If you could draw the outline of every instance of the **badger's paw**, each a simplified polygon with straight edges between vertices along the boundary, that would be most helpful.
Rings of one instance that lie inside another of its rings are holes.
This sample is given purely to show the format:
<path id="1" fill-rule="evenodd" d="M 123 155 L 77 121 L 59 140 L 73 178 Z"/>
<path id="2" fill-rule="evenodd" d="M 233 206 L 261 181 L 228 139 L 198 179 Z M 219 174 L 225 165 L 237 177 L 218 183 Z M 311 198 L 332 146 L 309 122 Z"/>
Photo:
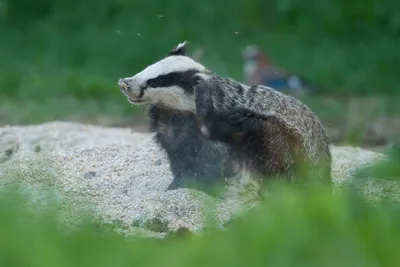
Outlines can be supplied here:
<path id="1" fill-rule="evenodd" d="M 213 115 L 206 118 L 204 122 L 200 127 L 202 134 L 211 140 L 226 142 L 230 143 L 238 137 L 242 136 L 243 129 L 238 124 L 234 123 L 230 123 L 227 119 L 227 117 L 222 114 L 218 113 L 214 113 Z"/>
<path id="2" fill-rule="evenodd" d="M 251 133 L 258 133 L 262 131 L 263 127 L 263 120 L 260 115 L 249 110 L 240 108 L 241 109 L 235 109 L 219 112 L 221 111 L 214 112 L 211 116 L 207 116 L 201 124 L 201 129 L 202 133 L 210 139 L 229 143 L 236 142 L 241 142 L 246 134 Z"/>
<path id="3" fill-rule="evenodd" d="M 215 118 L 214 123 L 223 124 L 235 129 L 238 131 L 247 131 L 245 130 L 251 128 L 257 118 L 258 115 L 253 112 L 246 109 L 240 108 L 238 109 L 234 109 L 226 111 L 220 112 L 216 114 Z"/>

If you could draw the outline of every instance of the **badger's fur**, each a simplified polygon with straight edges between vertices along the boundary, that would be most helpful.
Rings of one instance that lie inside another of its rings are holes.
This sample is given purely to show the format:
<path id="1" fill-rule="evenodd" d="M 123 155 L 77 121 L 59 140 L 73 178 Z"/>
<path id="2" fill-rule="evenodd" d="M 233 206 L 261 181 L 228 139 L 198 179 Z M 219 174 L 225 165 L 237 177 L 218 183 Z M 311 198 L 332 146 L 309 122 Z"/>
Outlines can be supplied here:
<path id="1" fill-rule="evenodd" d="M 195 87 L 196 112 L 202 125 L 204 125 L 204 132 L 212 140 L 218 140 L 230 145 L 236 161 L 239 165 L 241 170 L 245 169 L 257 176 L 277 176 L 288 179 L 292 179 L 300 175 L 311 175 L 310 171 L 316 176 L 330 181 L 331 165 L 331 156 L 329 148 L 329 141 L 322 125 L 314 113 L 297 99 L 264 86 L 248 86 L 237 82 L 231 79 L 223 78 L 211 73 L 206 74 L 202 73 L 202 78 Z"/>
<path id="2" fill-rule="evenodd" d="M 186 55 L 185 42 L 180 44 L 165 58 L 151 65 L 131 78 L 120 79 L 119 84 L 121 90 L 132 103 L 143 103 L 148 102 L 159 107 L 163 107 L 164 111 L 157 116 L 168 114 L 165 110 L 173 110 L 174 114 L 178 110 L 188 118 L 187 123 L 192 125 L 195 138 L 201 142 L 198 147 L 203 147 L 207 144 L 214 149 L 216 143 L 210 143 L 200 136 L 200 128 L 210 141 L 221 142 L 229 149 L 217 156 L 226 158 L 228 163 L 233 162 L 237 173 L 243 172 L 255 177 L 277 177 L 297 181 L 308 181 L 312 177 L 324 182 L 331 183 L 331 156 L 329 148 L 329 141 L 322 125 L 317 117 L 309 108 L 293 97 L 283 94 L 265 86 L 249 86 L 230 79 L 221 77 Z M 170 132 L 179 131 L 174 124 L 170 124 L 165 119 L 158 127 L 167 127 L 165 131 Z M 195 165 L 199 168 L 202 163 L 200 159 Z M 185 146 L 184 141 L 181 146 Z"/>
<path id="3" fill-rule="evenodd" d="M 208 193 L 212 193 L 213 186 L 223 182 L 225 178 L 232 176 L 233 172 L 228 159 L 229 147 L 222 143 L 210 140 L 203 135 L 197 120 L 194 114 L 186 111 L 181 111 L 166 107 L 160 104 L 150 104 L 148 108 L 149 126 L 151 132 L 155 132 L 155 141 L 165 150 L 170 162 L 170 167 L 174 177 L 172 182 L 167 189 L 170 190 L 185 187 L 195 187 L 203 190 Z"/>
<path id="4" fill-rule="evenodd" d="M 174 179 L 167 189 L 171 190 L 183 187 L 199 187 L 207 193 L 212 194 L 213 186 L 224 182 L 226 178 L 233 175 L 232 169 L 228 160 L 229 147 L 223 143 L 210 140 L 202 134 L 197 118 L 194 113 L 195 109 L 191 80 L 192 75 L 197 72 L 197 68 L 202 68 L 201 64 L 196 64 L 188 57 L 180 56 L 180 52 L 184 44 L 174 49 L 167 57 L 144 70 L 131 78 L 120 79 L 118 83 L 122 92 L 127 95 L 129 102 L 136 105 L 141 104 L 148 104 L 149 131 L 155 133 L 154 139 L 167 154 Z M 191 89 L 191 93 L 182 97 L 183 90 Z"/>

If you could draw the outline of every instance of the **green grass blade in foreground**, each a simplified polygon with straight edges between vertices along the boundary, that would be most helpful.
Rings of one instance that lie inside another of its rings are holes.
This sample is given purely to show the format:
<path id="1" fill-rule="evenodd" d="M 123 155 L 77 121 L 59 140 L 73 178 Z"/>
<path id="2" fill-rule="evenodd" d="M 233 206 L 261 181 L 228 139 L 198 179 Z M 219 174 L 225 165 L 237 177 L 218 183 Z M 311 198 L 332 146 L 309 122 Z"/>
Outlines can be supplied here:
<path id="1" fill-rule="evenodd" d="M 0 198 L 0 266 L 38 266 L 42 267 L 65 266 L 84 267 L 97 266 L 195 266 L 292 266 L 350 266 L 400 266 L 400 256 L 397 252 L 400 244 L 400 210 L 384 206 L 376 207 L 364 202 L 360 198 L 350 197 L 344 192 L 333 196 L 323 189 L 303 193 L 296 189 L 285 187 L 281 194 L 274 193 L 267 196 L 264 204 L 231 223 L 226 231 L 212 231 L 199 236 L 192 236 L 188 238 L 160 240 L 142 239 L 129 237 L 125 238 L 114 232 L 98 232 L 92 224 L 71 231 L 67 227 L 56 224 L 55 219 L 56 214 L 33 214 L 22 207 L 14 194 L 3 194 Z"/>

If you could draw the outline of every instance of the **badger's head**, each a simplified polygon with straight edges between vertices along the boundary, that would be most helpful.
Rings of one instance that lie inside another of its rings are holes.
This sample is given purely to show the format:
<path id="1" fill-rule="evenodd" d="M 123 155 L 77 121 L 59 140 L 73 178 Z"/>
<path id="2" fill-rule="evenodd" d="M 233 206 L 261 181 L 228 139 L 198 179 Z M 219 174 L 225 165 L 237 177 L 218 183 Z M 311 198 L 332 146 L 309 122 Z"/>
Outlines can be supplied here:
<path id="1" fill-rule="evenodd" d="M 118 85 L 122 93 L 127 96 L 128 100 L 133 104 L 160 103 L 170 107 L 174 107 L 181 110 L 187 110 L 192 111 L 195 109 L 194 104 L 194 95 L 193 88 L 196 84 L 199 78 L 197 75 L 206 71 L 205 67 L 186 55 L 186 41 L 177 45 L 167 56 L 147 67 L 138 73 L 131 77 L 123 78 L 119 79 Z"/>

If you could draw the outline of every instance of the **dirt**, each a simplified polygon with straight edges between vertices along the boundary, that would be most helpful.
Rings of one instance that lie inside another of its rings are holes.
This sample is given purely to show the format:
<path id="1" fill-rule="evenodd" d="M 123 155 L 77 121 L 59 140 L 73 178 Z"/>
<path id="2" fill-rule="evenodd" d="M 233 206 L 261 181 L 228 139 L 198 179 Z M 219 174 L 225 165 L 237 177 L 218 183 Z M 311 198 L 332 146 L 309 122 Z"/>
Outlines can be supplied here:
<path id="1" fill-rule="evenodd" d="M 232 199 L 215 199 L 199 191 L 191 189 L 165 190 L 172 180 L 172 176 L 166 156 L 154 142 L 151 134 L 133 131 L 129 128 L 124 128 L 97 126 L 78 123 L 56 121 L 37 125 L 0 127 L 0 186 L 16 182 L 21 184 L 22 191 L 26 192 L 35 203 L 45 203 L 49 193 L 62 207 L 62 222 L 71 223 L 82 218 L 89 212 L 94 214 L 95 219 L 105 224 L 121 225 L 121 229 L 127 229 L 136 233 L 146 231 L 145 235 L 163 235 L 167 230 L 174 231 L 184 227 L 195 233 L 203 229 L 206 217 L 216 218 L 221 225 L 228 221 L 232 213 Z M 384 158 L 383 154 L 354 147 L 342 147 L 332 146 L 333 162 L 332 169 L 335 183 L 340 184 L 350 179 L 356 170 Z M 149 224 L 152 228 L 148 229 Z"/>

